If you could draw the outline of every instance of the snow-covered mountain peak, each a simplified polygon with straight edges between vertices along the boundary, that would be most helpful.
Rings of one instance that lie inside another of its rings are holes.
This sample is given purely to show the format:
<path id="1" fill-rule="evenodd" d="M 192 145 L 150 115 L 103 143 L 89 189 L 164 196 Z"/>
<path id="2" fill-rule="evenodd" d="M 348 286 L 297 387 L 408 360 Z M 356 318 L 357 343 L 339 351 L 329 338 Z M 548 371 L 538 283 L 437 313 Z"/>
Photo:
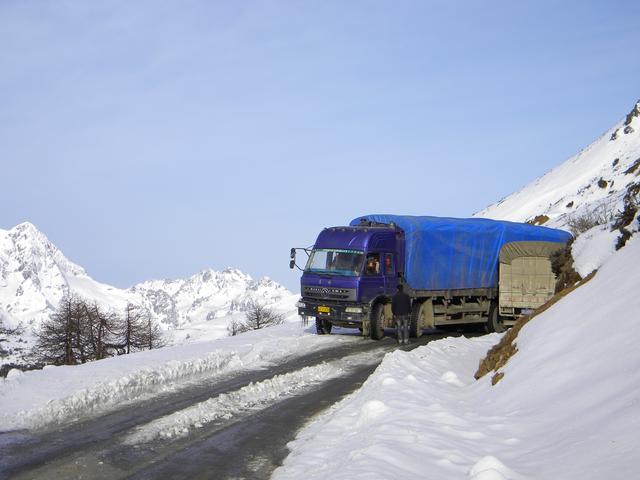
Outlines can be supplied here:
<path id="1" fill-rule="evenodd" d="M 86 275 L 85 269 L 67 259 L 57 247 L 39 230 L 31 222 L 23 222 L 8 230 L 0 230 L 0 262 L 5 263 L 11 261 L 23 267 L 32 263 L 38 266 L 37 270 L 44 268 L 57 268 L 66 273 L 74 275 Z"/>
<path id="2" fill-rule="evenodd" d="M 571 219 L 597 208 L 613 212 L 622 209 L 622 200 L 630 185 L 640 180 L 640 102 L 637 102 L 625 117 L 591 144 L 574 156 L 516 192 L 478 212 L 473 216 L 518 221 L 528 221 L 554 227 L 565 227 Z"/>
<path id="3" fill-rule="evenodd" d="M 58 249 L 40 232 L 32 224 L 25 222 L 9 230 L 0 230 L 0 309 L 3 321 L 13 327 L 20 319 L 31 323 L 34 317 L 40 313 L 49 314 L 68 288 L 67 277 L 71 275 L 85 275 L 84 270 L 66 259 Z"/>

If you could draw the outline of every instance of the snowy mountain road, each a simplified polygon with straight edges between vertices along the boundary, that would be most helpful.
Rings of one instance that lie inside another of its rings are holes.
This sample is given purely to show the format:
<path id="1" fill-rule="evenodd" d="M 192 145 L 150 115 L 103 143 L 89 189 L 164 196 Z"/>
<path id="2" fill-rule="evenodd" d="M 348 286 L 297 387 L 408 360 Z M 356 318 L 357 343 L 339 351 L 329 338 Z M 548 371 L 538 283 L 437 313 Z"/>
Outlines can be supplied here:
<path id="1" fill-rule="evenodd" d="M 116 411 L 43 432 L 7 432 L 0 434 L 0 478 L 221 478 L 268 478 L 273 470 L 287 456 L 287 444 L 310 418 L 358 388 L 375 369 L 385 354 L 397 348 L 394 339 L 388 337 L 381 341 L 358 341 L 300 356 L 262 370 L 247 371 L 224 378 L 187 385 L 181 389 L 126 406 Z M 436 332 L 401 348 L 411 349 L 448 335 Z"/>

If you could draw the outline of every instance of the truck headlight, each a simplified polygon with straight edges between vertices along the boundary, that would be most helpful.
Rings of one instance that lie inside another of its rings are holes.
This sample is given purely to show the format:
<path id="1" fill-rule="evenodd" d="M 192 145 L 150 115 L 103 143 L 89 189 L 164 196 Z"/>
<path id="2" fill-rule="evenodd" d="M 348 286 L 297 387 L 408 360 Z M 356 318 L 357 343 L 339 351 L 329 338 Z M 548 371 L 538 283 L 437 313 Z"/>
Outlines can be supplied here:
<path id="1" fill-rule="evenodd" d="M 295 306 L 298 308 L 306 308 L 306 304 L 304 302 L 298 301 Z"/>
<path id="2" fill-rule="evenodd" d="M 345 310 L 346 313 L 350 313 L 359 314 L 363 311 L 361 307 L 346 307 Z"/>

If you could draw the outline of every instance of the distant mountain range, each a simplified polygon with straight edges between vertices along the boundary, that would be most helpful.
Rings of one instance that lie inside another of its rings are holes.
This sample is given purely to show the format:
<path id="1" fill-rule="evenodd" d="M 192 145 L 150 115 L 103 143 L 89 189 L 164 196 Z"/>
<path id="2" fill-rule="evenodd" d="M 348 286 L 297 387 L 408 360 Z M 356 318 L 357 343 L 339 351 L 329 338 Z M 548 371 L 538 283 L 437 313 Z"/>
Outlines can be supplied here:
<path id="1" fill-rule="evenodd" d="M 553 227 L 565 227 L 572 216 L 581 215 L 587 211 L 599 208 L 615 212 L 622 209 L 622 200 L 629 187 L 640 180 L 640 103 L 639 101 L 625 117 L 590 145 L 574 156 L 516 192 L 478 212 L 473 216 L 516 221 L 527 221 Z"/>
<path id="2" fill-rule="evenodd" d="M 251 300 L 257 300 L 279 311 L 291 312 L 298 297 L 276 282 L 266 277 L 256 280 L 236 269 L 229 268 L 221 272 L 206 269 L 186 279 L 148 281 L 135 285 L 128 289 L 121 289 L 95 281 L 81 267 L 67 259 L 64 255 L 46 236 L 30 223 L 23 223 L 9 230 L 0 230 L 0 314 L 6 326 L 11 327 L 20 324 L 36 327 L 55 310 L 65 292 L 73 292 L 106 308 L 121 310 L 129 303 L 142 306 L 166 329 L 171 329 L 209 321 L 244 311 Z"/>

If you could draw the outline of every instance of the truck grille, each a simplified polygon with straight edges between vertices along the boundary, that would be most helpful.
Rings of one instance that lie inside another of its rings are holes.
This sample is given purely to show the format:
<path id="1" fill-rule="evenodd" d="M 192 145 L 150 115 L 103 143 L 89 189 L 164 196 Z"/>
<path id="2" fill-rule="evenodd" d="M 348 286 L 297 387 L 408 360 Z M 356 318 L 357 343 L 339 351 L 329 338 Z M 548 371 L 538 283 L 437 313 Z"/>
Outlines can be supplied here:
<path id="1" fill-rule="evenodd" d="M 305 286 L 303 289 L 303 297 L 318 299 L 340 300 L 355 301 L 356 297 L 356 289 L 349 289 L 329 287 L 317 287 Z"/>

